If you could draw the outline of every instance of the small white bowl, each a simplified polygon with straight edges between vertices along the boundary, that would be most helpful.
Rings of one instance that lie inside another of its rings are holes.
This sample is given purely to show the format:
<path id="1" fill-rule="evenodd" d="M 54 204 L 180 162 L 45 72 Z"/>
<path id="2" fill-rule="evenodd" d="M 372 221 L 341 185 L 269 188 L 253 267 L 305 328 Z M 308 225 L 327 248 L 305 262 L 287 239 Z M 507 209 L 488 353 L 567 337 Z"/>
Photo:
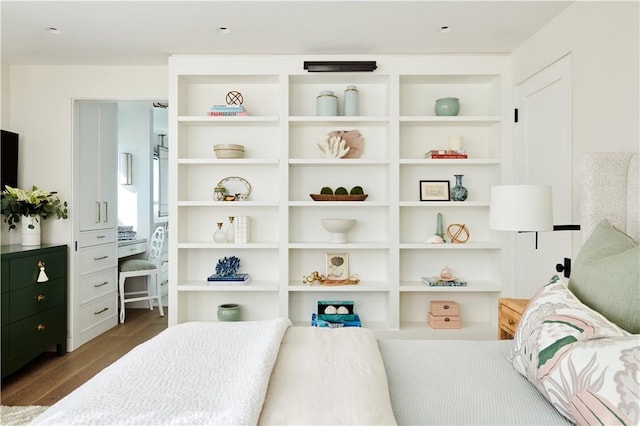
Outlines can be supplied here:
<path id="1" fill-rule="evenodd" d="M 329 232 L 331 233 L 331 242 L 343 244 L 347 242 L 346 234 L 352 229 L 356 222 L 356 219 L 345 219 L 332 218 L 328 219 L 322 219 L 321 222 L 322 226 Z"/>
<path id="2" fill-rule="evenodd" d="M 243 158 L 245 153 L 243 145 L 233 144 L 216 144 L 213 148 L 217 158 L 223 159 L 236 158 Z"/>

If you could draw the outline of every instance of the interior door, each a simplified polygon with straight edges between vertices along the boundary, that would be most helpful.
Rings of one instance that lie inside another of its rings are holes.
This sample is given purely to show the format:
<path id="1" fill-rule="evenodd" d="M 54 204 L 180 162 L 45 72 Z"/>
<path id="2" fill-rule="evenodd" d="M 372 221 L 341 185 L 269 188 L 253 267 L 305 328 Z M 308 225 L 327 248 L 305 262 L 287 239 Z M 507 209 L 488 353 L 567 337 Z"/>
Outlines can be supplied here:
<path id="1" fill-rule="evenodd" d="M 77 150 L 79 156 L 78 167 L 79 206 L 80 210 L 78 217 L 80 231 L 113 228 L 117 225 L 117 169 L 116 165 L 117 155 L 117 103 L 111 102 L 79 101 L 77 105 L 77 118 L 76 122 L 78 135 Z"/>
<path id="2" fill-rule="evenodd" d="M 568 55 L 538 72 L 516 87 L 515 93 L 518 112 L 518 121 L 516 125 L 516 144 L 517 184 L 546 184 L 552 186 L 553 198 L 553 216 L 555 225 L 572 223 L 572 129 L 571 80 L 571 56 Z M 571 233 L 567 231 L 538 233 L 538 249 L 535 248 L 535 233 L 519 233 L 516 238 L 516 270 L 515 297 L 529 298 L 556 273 L 555 264 L 562 263 L 563 257 L 571 257 Z"/>

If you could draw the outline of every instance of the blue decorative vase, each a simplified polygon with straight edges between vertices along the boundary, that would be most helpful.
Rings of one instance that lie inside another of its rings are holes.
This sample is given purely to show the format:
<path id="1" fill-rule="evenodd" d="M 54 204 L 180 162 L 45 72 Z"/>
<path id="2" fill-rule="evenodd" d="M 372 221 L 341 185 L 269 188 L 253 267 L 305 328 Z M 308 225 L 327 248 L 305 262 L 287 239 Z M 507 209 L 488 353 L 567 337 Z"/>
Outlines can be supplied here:
<path id="1" fill-rule="evenodd" d="M 219 321 L 240 321 L 240 306 L 237 304 L 222 304 L 218 306 L 217 317 Z"/>
<path id="2" fill-rule="evenodd" d="M 456 179 L 455 186 L 451 188 L 450 192 L 451 200 L 454 201 L 465 201 L 468 195 L 468 191 L 462 184 L 462 177 L 465 175 L 454 175 Z"/>
<path id="3" fill-rule="evenodd" d="M 434 109 L 437 116 L 457 116 L 459 112 L 460 108 L 459 99 L 454 97 L 450 97 L 446 98 L 441 98 L 436 100 Z"/>

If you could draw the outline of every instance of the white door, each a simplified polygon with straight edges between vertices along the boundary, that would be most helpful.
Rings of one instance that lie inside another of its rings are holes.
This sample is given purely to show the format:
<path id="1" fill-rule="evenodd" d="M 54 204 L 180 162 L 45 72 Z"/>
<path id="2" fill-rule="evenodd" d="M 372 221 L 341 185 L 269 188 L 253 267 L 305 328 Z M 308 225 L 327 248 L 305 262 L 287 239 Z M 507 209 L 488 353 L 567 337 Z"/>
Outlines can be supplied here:
<path id="1" fill-rule="evenodd" d="M 571 97 L 571 56 L 569 55 L 541 70 L 516 87 L 515 93 L 518 112 L 518 121 L 516 125 L 516 144 L 517 184 L 546 184 L 552 186 L 554 225 L 572 224 L 572 120 Z M 571 258 L 571 231 L 558 231 L 556 232 L 543 232 L 538 234 L 538 249 L 535 248 L 535 233 L 519 233 L 516 238 L 516 270 L 515 297 L 529 298 L 556 273 L 555 264 L 563 262 L 564 257 Z"/>
<path id="2" fill-rule="evenodd" d="M 116 227 L 117 221 L 117 103 L 110 102 L 79 101 L 76 108 L 77 142 L 78 163 L 79 213 L 78 218 L 80 231 L 94 230 Z"/>

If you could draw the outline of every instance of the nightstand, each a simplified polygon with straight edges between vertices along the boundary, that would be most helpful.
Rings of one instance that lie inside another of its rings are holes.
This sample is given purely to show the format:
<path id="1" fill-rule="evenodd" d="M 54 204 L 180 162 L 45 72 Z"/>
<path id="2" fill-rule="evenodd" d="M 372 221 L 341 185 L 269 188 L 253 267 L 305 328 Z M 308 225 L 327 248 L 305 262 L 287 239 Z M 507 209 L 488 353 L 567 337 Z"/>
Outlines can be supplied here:
<path id="1" fill-rule="evenodd" d="M 530 299 L 499 298 L 498 315 L 498 340 L 504 340 L 513 339 L 520 320 Z"/>

